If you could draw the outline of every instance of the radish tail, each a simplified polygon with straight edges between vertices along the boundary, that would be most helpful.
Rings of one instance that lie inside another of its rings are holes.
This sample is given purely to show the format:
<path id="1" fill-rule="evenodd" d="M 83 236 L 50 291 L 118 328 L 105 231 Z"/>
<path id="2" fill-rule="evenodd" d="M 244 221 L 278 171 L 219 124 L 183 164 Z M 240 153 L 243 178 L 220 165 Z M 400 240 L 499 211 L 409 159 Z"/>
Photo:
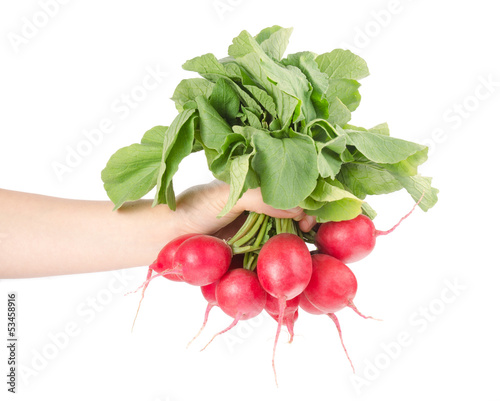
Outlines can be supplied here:
<path id="1" fill-rule="evenodd" d="M 278 341 L 281 329 L 283 322 L 284 313 L 286 306 L 286 298 L 283 296 L 278 298 L 279 306 L 278 325 L 277 329 L 273 348 L 272 363 L 272 364 L 274 375 L 276 386 L 278 387 L 277 375 L 276 371 L 275 362 L 275 355 Z"/>
<path id="2" fill-rule="evenodd" d="M 197 334 L 195 335 L 187 345 L 186 348 L 190 348 L 189 347 L 194 340 L 199 336 L 205 327 L 208 320 L 209 315 L 210 311 L 215 305 L 214 303 L 208 303 L 205 313 L 205 315 L 203 323 Z"/>
<path id="3" fill-rule="evenodd" d="M 364 318 L 365 319 L 371 319 L 379 321 L 383 321 L 380 319 L 369 316 L 366 316 L 360 312 L 352 302 L 350 302 L 346 305 L 350 308 L 356 313 L 360 316 Z"/>
<path id="4" fill-rule="evenodd" d="M 353 364 L 350 358 L 346 348 L 343 341 L 342 333 L 338 319 L 334 313 L 328 313 L 327 316 L 328 316 L 332 319 L 335 324 L 337 328 L 342 346 L 349 361 L 353 370 L 353 373 L 355 373 L 355 369 Z"/>
<path id="5" fill-rule="evenodd" d="M 133 323 L 131 330 L 132 333 L 139 313 L 142 302 L 144 298 L 144 295 L 148 285 L 146 285 L 148 284 L 144 285 L 141 297 L 137 310 L 136 314 L 134 318 Z M 151 267 L 149 267 L 146 279 L 146 282 L 151 278 L 153 270 Z"/>
<path id="6" fill-rule="evenodd" d="M 129 292 L 124 295 L 127 295 L 132 294 L 138 292 L 141 288 L 146 287 L 147 287 L 152 280 L 156 278 L 161 276 L 161 277 L 165 276 L 169 274 L 179 274 L 182 272 L 178 269 L 168 269 L 170 270 L 165 270 L 153 276 L 149 276 L 145 282 L 139 286 L 136 290 Z"/>
<path id="7" fill-rule="evenodd" d="M 290 336 L 289 338 L 289 342 L 287 343 L 291 344 L 293 342 L 294 336 L 294 325 L 293 316 L 290 316 L 285 322 Z"/>
<path id="8" fill-rule="evenodd" d="M 410 212 L 400 219 L 398 223 L 390 229 L 386 231 L 382 231 L 376 230 L 375 236 L 387 235 L 394 231 L 402 222 L 404 220 L 410 216 L 422 200 L 425 194 L 425 191 L 423 191 L 421 196 L 419 200 L 417 201 L 413 207 Z"/>
<path id="9" fill-rule="evenodd" d="M 215 334 L 212 338 L 200 351 L 200 352 L 206 349 L 211 342 L 218 336 L 228 331 L 234 327 L 239 321 L 240 317 L 241 319 L 241 314 L 237 314 L 236 318 L 233 321 L 227 328 Z"/>

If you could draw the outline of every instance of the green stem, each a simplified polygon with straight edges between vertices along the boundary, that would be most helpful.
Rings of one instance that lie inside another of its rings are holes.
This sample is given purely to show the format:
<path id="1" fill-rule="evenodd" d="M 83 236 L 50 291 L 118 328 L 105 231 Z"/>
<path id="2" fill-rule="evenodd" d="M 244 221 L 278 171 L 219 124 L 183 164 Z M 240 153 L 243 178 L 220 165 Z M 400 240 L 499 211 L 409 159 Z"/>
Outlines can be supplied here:
<path id="1" fill-rule="evenodd" d="M 234 244 L 234 242 L 235 242 L 248 233 L 248 232 L 259 217 L 259 216 L 260 215 L 255 212 L 251 212 L 248 216 L 245 222 L 235 235 L 227 242 L 230 246 Z"/>
<path id="2" fill-rule="evenodd" d="M 279 234 L 283 233 L 282 226 L 282 219 L 280 218 L 275 218 L 276 228 L 276 233 Z"/>
<path id="3" fill-rule="evenodd" d="M 298 223 L 295 222 L 294 224 L 294 228 L 298 236 L 302 239 L 304 239 L 302 230 L 301 230 L 299 226 L 298 228 Z"/>
<path id="4" fill-rule="evenodd" d="M 316 232 L 312 230 L 310 230 L 310 231 L 306 233 L 307 232 L 302 232 L 302 236 L 303 240 L 310 243 L 314 243 L 315 242 L 315 238 Z"/>
<path id="5" fill-rule="evenodd" d="M 248 269 L 249 264 L 248 262 L 249 256 L 252 254 L 248 253 L 245 253 L 244 255 L 243 264 L 243 268 Z"/>
<path id="6" fill-rule="evenodd" d="M 234 247 L 233 250 L 233 254 L 239 254 L 251 252 L 260 250 L 261 247 L 260 246 L 256 246 L 248 245 L 250 246 L 238 247 Z"/>
<path id="7" fill-rule="evenodd" d="M 260 246 L 267 229 L 268 222 L 270 217 L 266 215 L 264 221 L 261 226 L 260 229 L 259 233 L 253 245 L 256 246 Z"/>
<path id="8" fill-rule="evenodd" d="M 251 263 L 249 267 L 249 270 L 253 271 L 255 270 L 257 266 L 258 256 L 257 254 L 252 254 L 253 258 L 251 259 Z"/>
<path id="9" fill-rule="evenodd" d="M 250 241 L 261 227 L 262 223 L 265 219 L 266 215 L 262 214 L 259 214 L 257 220 L 251 227 L 245 235 L 236 241 L 233 242 L 233 246 L 238 247 Z"/>
<path id="10" fill-rule="evenodd" d="M 243 265 L 244 268 L 251 271 L 255 270 L 257 264 L 257 260 L 258 254 L 254 252 L 247 252 L 249 253 L 245 253 Z"/>

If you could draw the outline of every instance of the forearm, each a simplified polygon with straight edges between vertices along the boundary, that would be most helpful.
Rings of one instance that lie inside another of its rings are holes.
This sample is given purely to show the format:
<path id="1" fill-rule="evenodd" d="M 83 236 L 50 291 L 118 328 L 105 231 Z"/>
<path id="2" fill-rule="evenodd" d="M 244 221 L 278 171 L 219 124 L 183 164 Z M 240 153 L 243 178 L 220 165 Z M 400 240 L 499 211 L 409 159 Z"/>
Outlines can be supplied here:
<path id="1" fill-rule="evenodd" d="M 135 202 L 114 212 L 112 203 L 104 201 L 84 201 L 63 199 L 3 190 L 0 190 L 0 278 L 20 278 L 102 271 L 146 265 L 152 262 L 163 245 L 178 235 L 175 214 L 165 206 L 151 207 L 151 201 Z"/>

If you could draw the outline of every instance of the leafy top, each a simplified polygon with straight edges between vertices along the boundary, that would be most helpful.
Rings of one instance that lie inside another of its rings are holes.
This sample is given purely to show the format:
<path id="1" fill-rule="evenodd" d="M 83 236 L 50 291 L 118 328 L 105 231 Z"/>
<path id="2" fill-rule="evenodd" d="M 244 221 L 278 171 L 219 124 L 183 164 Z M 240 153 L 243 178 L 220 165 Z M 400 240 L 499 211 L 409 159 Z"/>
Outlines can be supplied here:
<path id="1" fill-rule="evenodd" d="M 181 160 L 192 152 L 204 150 L 209 168 L 215 177 L 229 183 L 231 188 L 227 204 L 221 214 L 227 213 L 247 189 L 260 187 L 265 202 L 274 207 L 285 209 L 299 205 L 320 221 L 351 219 L 362 212 L 374 218 L 375 213 L 364 200 L 367 195 L 385 194 L 405 188 L 416 201 L 425 193 L 419 207 L 426 211 L 437 202 L 437 189 L 431 187 L 431 179 L 418 174 L 418 168 L 427 158 L 427 147 L 390 136 L 387 124 L 380 124 L 370 129 L 350 125 L 351 116 L 360 103 L 359 80 L 369 75 L 365 60 L 347 50 L 338 49 L 319 55 L 306 51 L 284 56 L 293 29 L 274 26 L 263 30 L 255 36 L 243 30 L 233 41 L 228 50 L 229 57 L 219 60 L 212 54 L 206 54 L 187 61 L 182 68 L 198 73 L 201 77 L 181 80 L 172 97 L 179 113 L 169 127 L 156 127 L 147 132 L 140 143 L 118 150 L 110 159 L 102 173 L 105 189 L 118 209 L 124 202 L 140 199 L 156 186 L 155 204 L 165 203 L 175 210 L 175 197 L 172 180 Z"/>

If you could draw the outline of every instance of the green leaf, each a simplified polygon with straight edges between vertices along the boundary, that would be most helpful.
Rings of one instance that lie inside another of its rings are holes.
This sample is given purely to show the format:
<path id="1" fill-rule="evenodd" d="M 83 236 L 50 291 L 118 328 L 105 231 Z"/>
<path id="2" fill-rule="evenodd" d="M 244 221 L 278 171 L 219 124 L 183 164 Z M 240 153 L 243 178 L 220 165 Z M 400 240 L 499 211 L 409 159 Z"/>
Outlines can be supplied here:
<path id="1" fill-rule="evenodd" d="M 394 176 L 408 192 L 416 202 L 417 202 L 425 191 L 425 195 L 419 205 L 422 210 L 427 211 L 436 204 L 438 199 L 437 195 L 439 191 L 438 189 L 432 187 L 431 184 L 432 178 L 428 177 L 424 177 L 419 175 L 411 176 L 400 176 L 394 173 Z"/>
<path id="2" fill-rule="evenodd" d="M 336 221 L 348 220 L 355 217 L 361 213 L 362 209 L 361 209 L 363 202 L 351 193 L 339 187 L 337 183 L 334 185 L 323 179 L 318 179 L 316 187 L 309 197 L 316 202 L 327 202 L 322 206 L 315 210 L 305 210 L 306 214 L 317 216 L 317 222 Z"/>
<path id="3" fill-rule="evenodd" d="M 245 116 L 246 116 L 248 124 L 253 127 L 258 129 L 262 129 L 262 125 L 260 121 L 258 116 L 255 114 L 249 109 L 245 107 L 243 107 L 243 111 Z"/>
<path id="4" fill-rule="evenodd" d="M 268 94 L 272 96 L 277 108 L 282 127 L 286 127 L 290 120 L 295 121 L 299 121 L 303 119 L 307 121 L 314 119 L 315 115 L 315 111 L 311 99 L 312 89 L 304 74 L 297 68 L 293 66 L 284 66 L 276 62 L 266 54 L 256 41 L 247 31 L 243 31 L 240 35 L 233 40 L 233 44 L 229 48 L 229 53 L 235 60 L 238 64 L 242 66 L 254 82 L 263 88 Z M 288 97 L 293 97 L 294 101 Z"/>
<path id="5" fill-rule="evenodd" d="M 318 209 L 314 210 L 305 210 L 305 214 L 316 216 L 316 220 L 318 223 L 322 223 L 330 221 L 337 221 L 350 220 L 358 216 L 361 212 L 361 205 L 358 205 L 358 203 L 347 198 L 332 202 L 326 204 Z"/>
<path id="6" fill-rule="evenodd" d="M 240 106 L 240 101 L 238 95 L 226 81 L 226 80 L 222 78 L 218 80 L 213 89 L 210 98 L 210 103 L 222 118 L 229 121 L 233 121 L 236 117 L 239 112 Z"/>
<path id="7" fill-rule="evenodd" d="M 253 154 L 245 154 L 240 156 L 236 157 L 231 160 L 230 171 L 230 191 L 227 203 L 226 204 L 223 209 L 217 217 L 221 217 L 228 213 L 235 205 L 245 191 L 245 184 L 250 167 L 250 160 Z"/>
<path id="8" fill-rule="evenodd" d="M 318 172 L 316 160 L 317 156 L 314 143 L 310 137 L 297 134 L 292 138 L 277 139 L 272 137 L 267 133 L 257 131 L 252 137 L 256 153 L 251 164 L 259 178 L 264 202 L 278 209 L 287 209 L 295 207 L 315 189 Z"/>
<path id="9" fill-rule="evenodd" d="M 364 127 L 355 126 L 350 124 L 346 124 L 343 128 L 347 130 L 347 129 L 356 131 L 371 132 L 382 135 L 389 136 L 390 136 L 390 133 L 389 128 L 387 123 L 381 123 L 376 126 L 369 129 L 363 128 Z"/>
<path id="10" fill-rule="evenodd" d="M 369 163 L 365 164 L 359 163 L 345 163 L 342 167 L 338 176 L 337 177 L 353 194 L 362 199 L 367 195 L 374 195 L 387 194 L 399 190 L 403 187 L 398 180 L 391 174 L 383 168 L 374 163 Z"/>
<path id="11" fill-rule="evenodd" d="M 115 210 L 122 206 L 125 202 L 138 200 L 152 190 L 156 184 L 161 161 L 163 139 L 168 128 L 164 126 L 158 126 L 151 129 L 145 133 L 140 144 L 134 144 L 120 149 L 112 155 L 101 174 L 105 189 L 110 199 L 115 204 Z"/>
<path id="12" fill-rule="evenodd" d="M 381 135 L 390 136 L 390 131 L 387 123 L 381 123 L 376 126 L 369 129 L 368 131 L 380 134 Z"/>
<path id="13" fill-rule="evenodd" d="M 347 107 L 341 100 L 335 97 L 328 100 L 329 104 L 329 114 L 328 121 L 333 124 L 337 124 L 342 127 L 351 120 L 351 111 Z"/>
<path id="14" fill-rule="evenodd" d="M 424 147 L 425 148 L 410 156 L 406 159 L 394 164 L 386 164 L 380 163 L 379 165 L 387 170 L 402 176 L 412 176 L 418 174 L 418 167 L 427 160 L 428 156 L 428 148 Z"/>
<path id="15" fill-rule="evenodd" d="M 342 128 L 337 125 L 334 127 L 327 121 L 323 119 L 317 119 L 310 122 L 305 128 L 306 133 L 314 139 L 318 156 L 317 160 L 318 164 L 318 169 L 321 177 L 331 177 L 333 180 L 339 171 L 344 160 L 343 155 L 348 152 L 346 148 L 347 142 L 347 136 Z"/>
<path id="16" fill-rule="evenodd" d="M 247 141 L 244 135 L 237 133 L 232 133 L 227 135 L 225 141 L 218 151 L 218 155 L 210 162 L 209 167 L 216 178 L 226 182 L 228 182 L 229 178 L 230 158 L 234 155 L 240 155 L 244 153 L 247 148 Z"/>
<path id="17" fill-rule="evenodd" d="M 336 49 L 330 52 L 320 55 L 316 57 L 316 61 L 320 70 L 324 73 L 331 79 L 349 79 L 356 80 L 361 79 L 369 75 L 368 67 L 365 61 L 360 57 L 347 50 Z"/>
<path id="18" fill-rule="evenodd" d="M 167 203 L 170 209 L 175 210 L 175 197 L 173 194 L 173 188 L 171 185 L 172 179 L 182 159 L 190 154 L 192 150 L 194 140 L 195 122 L 197 115 L 193 109 L 182 111 L 176 118 L 166 132 L 162 153 L 160 166 L 157 179 L 157 191 L 152 205 Z"/>
<path id="19" fill-rule="evenodd" d="M 328 109 L 329 105 L 325 96 L 329 86 L 328 76 L 324 73 L 320 71 L 315 59 L 315 54 L 311 52 L 301 52 L 293 54 L 287 56 L 287 58 L 282 60 L 282 64 L 295 66 L 300 69 L 307 78 L 313 89 L 311 96 L 311 99 L 315 108 L 317 117 L 322 118 L 328 118 Z"/>
<path id="20" fill-rule="evenodd" d="M 216 150 L 220 149 L 225 140 L 227 135 L 233 133 L 232 129 L 205 97 L 200 96 L 195 99 L 198 106 L 200 122 L 200 138 L 202 143 L 208 148 Z"/>
<path id="21" fill-rule="evenodd" d="M 195 100 L 197 96 L 204 96 L 208 98 L 212 92 L 214 85 L 213 83 L 205 79 L 199 78 L 194 78 L 190 79 L 186 79 L 182 80 L 176 88 L 172 97 L 175 102 L 177 110 L 181 113 L 184 109 L 184 105 L 189 102 Z"/>
<path id="22" fill-rule="evenodd" d="M 359 84 L 356 80 L 366 77 L 369 73 L 366 62 L 360 57 L 347 50 L 337 49 L 331 52 L 320 55 L 316 57 L 316 61 L 320 70 L 328 76 L 329 80 L 329 87 L 326 93 L 326 97 L 330 105 L 329 111 L 330 115 L 328 120 L 343 126 L 349 121 L 351 117 L 350 112 L 355 110 L 359 104 L 361 97 L 358 90 Z"/>
<path id="23" fill-rule="evenodd" d="M 327 203 L 325 202 L 319 202 L 311 198 L 311 196 L 309 196 L 303 200 L 299 203 L 299 207 L 304 208 L 302 209 L 314 210 L 318 209 Z"/>
<path id="24" fill-rule="evenodd" d="M 256 101 L 260 103 L 264 109 L 265 109 L 274 117 L 276 117 L 276 106 L 272 97 L 268 95 L 265 91 L 261 89 L 256 86 L 250 85 L 244 85 L 244 88 L 247 89 L 256 100 Z"/>
<path id="25" fill-rule="evenodd" d="M 328 89 L 326 92 L 326 98 L 329 100 L 337 98 L 352 112 L 359 106 L 361 100 L 361 96 L 358 90 L 360 86 L 359 82 L 349 79 L 330 79 Z"/>
<path id="26" fill-rule="evenodd" d="M 346 141 L 345 136 L 340 136 L 324 143 L 320 142 L 316 142 L 316 145 L 318 156 L 317 160 L 318 164 L 318 169 L 321 177 L 329 177 L 334 179 L 339 172 L 343 163 L 340 155 L 345 151 L 346 145 Z"/>
<path id="27" fill-rule="evenodd" d="M 313 191 L 311 192 L 310 197 L 315 200 L 319 202 L 330 202 L 335 201 L 346 198 L 352 199 L 360 204 L 363 202 L 351 193 L 342 188 L 342 185 L 336 181 L 321 179 L 323 178 L 319 178 Z"/>
<path id="28" fill-rule="evenodd" d="M 375 210 L 366 202 L 365 201 L 362 205 L 362 210 L 363 214 L 367 216 L 372 220 L 377 216 L 377 214 Z"/>
<path id="29" fill-rule="evenodd" d="M 143 136 L 141 140 L 141 144 L 146 145 L 158 146 L 162 147 L 168 127 L 164 126 L 156 126 L 147 131 Z"/>
<path id="30" fill-rule="evenodd" d="M 260 32 L 255 39 L 260 45 L 264 52 L 270 57 L 274 59 L 279 61 L 283 56 L 289 43 L 289 39 L 292 33 L 293 28 L 283 28 L 276 26 Z"/>
<path id="31" fill-rule="evenodd" d="M 199 73 L 203 77 L 215 82 L 222 76 L 232 78 L 238 78 L 239 76 L 238 72 L 231 67 L 227 69 L 213 54 L 210 53 L 194 58 L 185 62 L 182 67 L 183 69 Z"/>
<path id="32" fill-rule="evenodd" d="M 279 31 L 284 30 L 281 26 L 275 25 L 274 26 L 268 27 L 261 30 L 255 37 L 256 43 L 260 44 L 271 37 L 271 35 Z M 293 29 L 291 28 L 290 28 L 286 30 Z"/>
<path id="33" fill-rule="evenodd" d="M 196 57 L 184 63 L 183 68 L 187 70 L 197 72 L 211 82 L 216 83 L 219 79 L 223 78 L 226 82 L 237 93 L 244 105 L 261 111 L 259 104 L 239 86 L 236 81 L 246 82 L 249 78 L 245 79 L 246 75 L 241 70 L 239 66 L 234 61 L 229 61 L 224 63 L 216 59 L 214 55 L 209 53 L 199 57 Z M 200 94 L 208 98 L 207 94 Z"/>
<path id="34" fill-rule="evenodd" d="M 390 137 L 371 132 L 356 131 L 350 130 L 345 131 L 351 143 L 350 144 L 355 146 L 366 158 L 377 163 L 392 164 L 398 163 L 419 152 L 426 152 L 426 147 L 418 144 L 400 139 Z"/>

